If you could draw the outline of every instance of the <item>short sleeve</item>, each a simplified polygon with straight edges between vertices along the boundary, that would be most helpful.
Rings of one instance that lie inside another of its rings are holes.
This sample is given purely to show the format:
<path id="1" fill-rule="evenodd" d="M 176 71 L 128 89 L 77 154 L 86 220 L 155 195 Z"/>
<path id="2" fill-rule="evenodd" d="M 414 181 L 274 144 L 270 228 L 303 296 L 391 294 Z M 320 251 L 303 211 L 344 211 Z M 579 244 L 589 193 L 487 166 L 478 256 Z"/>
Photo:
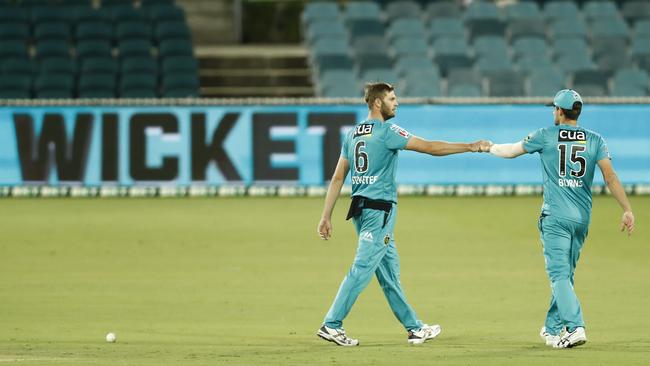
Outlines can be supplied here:
<path id="1" fill-rule="evenodd" d="M 612 160 L 610 154 L 608 150 L 607 144 L 604 139 L 600 136 L 599 136 L 598 140 L 597 157 L 596 161 L 599 161 L 603 159 L 608 159 Z"/>
<path id="2" fill-rule="evenodd" d="M 388 149 L 395 150 L 402 150 L 405 148 L 408 141 L 412 135 L 408 132 L 402 128 L 397 125 L 388 122 L 385 134 L 385 142 Z"/>
<path id="3" fill-rule="evenodd" d="M 344 139 L 343 137 L 343 141 L 341 149 L 340 157 L 350 160 L 347 154 L 348 154 L 350 142 L 351 135 L 350 133 L 346 133 Z"/>
<path id="4" fill-rule="evenodd" d="M 543 149 L 545 141 L 544 140 L 544 129 L 540 129 L 533 132 L 523 139 L 523 145 L 525 150 L 530 154 L 537 152 L 541 152 Z"/>

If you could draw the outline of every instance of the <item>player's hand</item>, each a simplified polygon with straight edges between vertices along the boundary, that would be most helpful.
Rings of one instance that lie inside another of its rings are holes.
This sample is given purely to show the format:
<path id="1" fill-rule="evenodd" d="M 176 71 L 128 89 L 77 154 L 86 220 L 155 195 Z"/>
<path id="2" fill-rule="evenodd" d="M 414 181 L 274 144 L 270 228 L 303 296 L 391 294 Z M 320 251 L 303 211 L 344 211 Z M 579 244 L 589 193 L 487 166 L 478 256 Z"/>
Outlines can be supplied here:
<path id="1" fill-rule="evenodd" d="M 492 141 L 488 140 L 481 140 L 480 143 L 479 148 L 479 152 L 489 152 L 492 145 L 493 145 Z"/>
<path id="2" fill-rule="evenodd" d="M 327 240 L 331 237 L 332 229 L 332 225 L 330 220 L 328 219 L 322 218 L 319 223 L 317 230 L 321 239 L 326 240 Z"/>
<path id="3" fill-rule="evenodd" d="M 634 225 L 635 219 L 633 213 L 630 211 L 626 211 L 625 213 L 624 211 L 621 221 L 621 229 L 620 227 L 621 232 L 627 230 L 628 236 L 631 236 L 634 230 Z"/>
<path id="4" fill-rule="evenodd" d="M 489 152 L 492 142 L 488 140 L 480 140 L 471 144 L 470 148 L 472 152 Z"/>

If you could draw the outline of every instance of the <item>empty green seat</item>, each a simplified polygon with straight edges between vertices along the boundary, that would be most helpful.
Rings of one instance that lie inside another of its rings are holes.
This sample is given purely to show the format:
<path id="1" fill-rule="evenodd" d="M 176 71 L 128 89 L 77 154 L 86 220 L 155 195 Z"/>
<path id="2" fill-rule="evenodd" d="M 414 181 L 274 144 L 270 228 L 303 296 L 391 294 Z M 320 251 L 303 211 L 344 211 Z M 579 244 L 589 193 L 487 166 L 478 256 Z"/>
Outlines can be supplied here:
<path id="1" fill-rule="evenodd" d="M 72 98 L 74 94 L 73 92 L 74 88 L 74 81 L 73 77 L 67 74 L 40 74 L 35 81 L 35 94 L 37 98 Z"/>
<path id="2" fill-rule="evenodd" d="M 610 95 L 613 97 L 644 97 L 648 95 L 647 88 L 629 84 L 623 84 L 613 83 Z"/>
<path id="3" fill-rule="evenodd" d="M 385 38 L 380 36 L 364 36 L 352 40 L 352 49 L 357 58 L 360 55 L 385 55 L 388 48 L 388 44 Z"/>
<path id="4" fill-rule="evenodd" d="M 65 6 L 57 5 L 52 5 L 48 6 L 39 6 L 33 7 L 31 11 L 32 21 L 36 24 L 47 22 L 60 22 L 69 23 L 74 17 L 74 12 L 69 8 Z"/>
<path id="5" fill-rule="evenodd" d="M 0 59 L 0 74 L 9 75 L 20 75 L 20 74 L 28 76 L 32 74 L 37 70 L 34 64 L 31 59 L 25 58 L 8 58 L 6 59 Z"/>
<path id="6" fill-rule="evenodd" d="M 55 58 L 48 58 L 41 61 L 40 66 L 40 70 L 41 74 L 66 74 L 71 76 L 76 74 L 76 65 L 73 59 L 66 57 L 59 57 Z"/>
<path id="7" fill-rule="evenodd" d="M 425 13 L 426 17 L 432 21 L 438 18 L 461 18 L 462 11 L 458 3 L 454 1 L 435 1 L 427 3 Z"/>
<path id="8" fill-rule="evenodd" d="M 553 68 L 555 67 L 553 63 L 548 55 L 543 53 L 538 55 L 532 54 L 527 54 L 520 57 L 516 60 L 516 69 L 525 74 L 529 74 L 541 68 Z"/>
<path id="9" fill-rule="evenodd" d="M 633 23 L 637 21 L 646 19 L 650 19 L 650 2 L 643 0 L 638 0 L 634 1 L 624 1 L 621 5 L 621 13 L 625 18 L 628 22 Z"/>
<path id="10" fill-rule="evenodd" d="M 573 75 L 573 84 L 576 89 L 581 85 L 595 85 L 600 87 L 606 90 L 608 82 L 608 75 L 605 71 L 601 70 L 578 70 Z"/>
<path id="11" fill-rule="evenodd" d="M 358 70 L 361 73 L 371 69 L 392 69 L 392 62 L 390 58 L 386 55 L 364 55 L 356 58 L 356 62 Z"/>
<path id="12" fill-rule="evenodd" d="M 429 98 L 438 97 L 442 97 L 443 95 L 440 83 L 422 83 L 412 82 L 406 84 L 403 89 L 401 96 L 406 97 L 425 97 Z"/>
<path id="13" fill-rule="evenodd" d="M 383 36 L 384 32 L 384 27 L 380 20 L 376 19 L 354 19 L 356 20 L 351 20 L 346 23 L 350 34 L 350 38 L 353 39 L 364 36 Z"/>
<path id="14" fill-rule="evenodd" d="M 115 77 L 112 75 L 101 73 L 81 73 L 79 80 L 79 87 L 78 94 L 80 98 L 111 98 L 115 97 Z"/>
<path id="15" fill-rule="evenodd" d="M 307 28 L 307 37 L 308 41 L 312 44 L 319 39 L 325 37 L 343 39 L 347 37 L 347 30 L 344 26 L 342 22 L 338 20 L 324 20 L 322 21 L 315 21 L 309 24 Z"/>
<path id="16" fill-rule="evenodd" d="M 148 20 L 147 14 L 140 8 L 136 8 L 131 5 L 120 5 L 116 6 L 111 9 L 111 16 L 114 21 L 128 21 L 145 22 Z"/>
<path id="17" fill-rule="evenodd" d="M 564 73 L 554 67 L 550 68 L 541 68 L 534 70 L 532 70 L 529 76 L 529 81 L 537 83 L 548 82 L 557 85 L 565 85 L 567 80 Z"/>
<path id="18" fill-rule="evenodd" d="M 388 28 L 388 34 L 389 38 L 394 39 L 400 37 L 423 37 L 426 33 L 425 28 L 423 23 L 420 19 L 414 18 L 401 18 L 403 19 L 398 19 L 392 22 Z"/>
<path id="19" fill-rule="evenodd" d="M 91 57 L 112 57 L 112 48 L 111 44 L 108 40 L 95 39 L 91 40 L 84 40 L 77 43 L 76 49 L 76 53 L 77 57 L 81 59 Z"/>
<path id="20" fill-rule="evenodd" d="M 130 89 L 122 91 L 121 90 L 119 97 L 122 98 L 156 98 L 158 97 L 157 93 L 155 89 Z"/>
<path id="21" fill-rule="evenodd" d="M 505 10 L 506 17 L 509 21 L 524 20 L 541 19 L 541 12 L 537 3 L 530 1 L 524 1 L 522 2 L 518 2 L 505 6 L 504 10 Z"/>
<path id="22" fill-rule="evenodd" d="M 111 22 L 110 12 L 105 8 L 96 8 L 89 6 L 81 6 L 76 8 L 75 13 L 75 19 L 77 23 L 88 22 Z"/>
<path id="23" fill-rule="evenodd" d="M 120 72 L 122 74 L 136 74 L 138 73 L 151 74 L 155 75 L 157 72 L 157 65 L 156 60 L 149 56 L 147 57 L 129 57 L 121 59 Z"/>
<path id="24" fill-rule="evenodd" d="M 465 37 L 466 32 L 463 24 L 461 20 L 457 18 L 439 18 L 432 20 L 429 33 L 433 41 L 441 37 L 457 37 L 455 38 Z"/>
<path id="25" fill-rule="evenodd" d="M 505 71 L 512 71 L 513 66 L 507 54 L 498 54 L 489 54 L 479 58 L 476 60 L 475 65 L 478 71 L 480 71 L 483 75 L 487 76 Z"/>
<path id="26" fill-rule="evenodd" d="M 146 39 L 127 39 L 119 42 L 118 46 L 120 57 L 147 57 L 151 55 L 152 49 L 152 45 L 150 41 Z"/>
<path id="27" fill-rule="evenodd" d="M 160 6 L 154 6 L 149 9 L 149 16 L 154 22 L 171 21 L 181 21 L 185 20 L 185 14 L 183 10 L 175 6 L 162 5 Z"/>
<path id="28" fill-rule="evenodd" d="M 157 78 L 155 74 L 137 73 L 131 74 L 123 74 L 120 80 L 120 95 L 124 95 L 128 91 L 139 90 L 137 91 L 149 90 L 155 92 L 157 85 Z"/>
<path id="29" fill-rule="evenodd" d="M 117 75 L 117 64 L 116 60 L 110 57 L 88 57 L 82 61 L 81 68 L 82 74 L 105 74 L 113 76 Z"/>
<path id="30" fill-rule="evenodd" d="M 584 39 L 578 38 L 569 38 L 567 39 L 560 39 L 556 40 L 553 44 L 553 50 L 556 58 L 568 55 L 578 55 L 578 57 L 589 56 L 589 47 Z"/>
<path id="31" fill-rule="evenodd" d="M 389 19 L 410 18 L 420 17 L 422 10 L 417 2 L 409 0 L 400 0 L 398 1 L 393 1 L 388 3 L 385 8 L 385 13 Z"/>
<path id="32" fill-rule="evenodd" d="M 514 51 L 514 55 L 515 59 L 529 55 L 537 56 L 541 55 L 548 56 L 548 49 L 547 44 L 545 39 L 536 37 L 523 37 L 516 39 L 512 45 Z"/>
<path id="33" fill-rule="evenodd" d="M 142 0 L 140 1 L 143 7 L 162 6 L 171 6 L 175 4 L 175 0 Z"/>
<path id="34" fill-rule="evenodd" d="M 162 84 L 163 90 L 167 89 L 182 88 L 194 88 L 198 89 L 199 85 L 198 76 L 194 73 L 166 73 L 162 75 Z"/>
<path id="35" fill-rule="evenodd" d="M 555 62 L 556 66 L 561 70 L 566 73 L 571 73 L 582 70 L 591 70 L 596 68 L 594 63 L 588 55 L 584 54 L 566 54 L 560 56 Z"/>
<path id="36" fill-rule="evenodd" d="M 508 46 L 506 41 L 503 37 L 491 35 L 485 36 L 480 36 L 475 39 L 474 38 L 473 47 L 476 57 L 480 57 L 486 55 L 491 55 L 495 54 L 500 55 L 508 55 Z"/>
<path id="37" fill-rule="evenodd" d="M 162 64 L 162 69 L 165 74 L 170 73 L 177 73 L 181 72 L 198 74 L 198 68 L 199 70 L 197 61 L 194 57 L 186 56 L 177 56 L 163 59 Z"/>
<path id="38" fill-rule="evenodd" d="M 27 58 L 27 45 L 25 41 L 19 40 L 6 40 L 4 41 L 0 41 L 0 59 L 11 58 Z"/>
<path id="39" fill-rule="evenodd" d="M 507 31 L 511 42 L 514 42 L 519 39 L 522 38 L 534 37 L 544 39 L 546 36 L 546 27 L 541 19 L 529 19 L 525 20 L 518 20 L 511 22 L 508 26 Z"/>
<path id="40" fill-rule="evenodd" d="M 558 1 L 550 1 L 545 3 L 543 12 L 545 17 L 547 21 L 555 23 L 559 19 L 572 19 L 581 18 L 579 14 L 579 10 L 575 1 L 556 0 Z"/>
<path id="41" fill-rule="evenodd" d="M 429 57 L 416 55 L 412 56 L 407 56 L 401 55 L 397 60 L 395 64 L 395 70 L 401 75 L 411 72 L 419 73 L 425 71 L 434 71 L 439 74 L 439 71 L 434 65 L 432 61 Z"/>
<path id="42" fill-rule="evenodd" d="M 339 15 L 338 5 L 333 2 L 310 2 L 305 5 L 303 13 L 301 15 L 301 19 L 304 24 L 310 24 L 316 21 L 330 21 L 333 19 L 338 19 L 340 14 Z"/>
<path id="43" fill-rule="evenodd" d="M 393 52 L 397 55 L 402 55 L 406 56 L 411 55 L 418 55 L 427 56 L 429 53 L 429 47 L 427 41 L 423 36 L 419 38 L 411 36 L 412 37 L 400 37 L 393 40 L 392 45 Z"/>
<path id="44" fill-rule="evenodd" d="M 596 1 L 588 1 L 583 4 L 582 12 L 584 13 L 586 19 L 590 21 L 595 20 L 601 20 L 603 19 L 620 17 L 620 14 L 618 10 L 617 5 L 613 2 L 606 0 L 600 0 Z"/>
<path id="45" fill-rule="evenodd" d="M 399 76 L 408 84 L 414 85 L 417 84 L 440 84 L 441 80 L 439 72 L 436 68 L 432 68 L 427 70 L 407 71 Z"/>
<path id="46" fill-rule="evenodd" d="M 345 97 L 352 98 L 363 97 L 363 88 L 354 80 L 348 80 L 343 82 L 326 86 L 324 86 L 320 93 L 322 97 L 339 98 L 343 98 Z"/>
<path id="47" fill-rule="evenodd" d="M 587 28 L 586 23 L 578 18 L 569 23 L 570 22 L 557 22 L 549 27 L 549 33 L 552 39 L 557 39 L 580 38 L 587 39 Z"/>
<path id="48" fill-rule="evenodd" d="M 112 40 L 112 25 L 109 23 L 98 21 L 85 21 L 77 24 L 75 32 L 75 36 L 77 40 L 93 40 L 91 39 Z"/>
<path id="49" fill-rule="evenodd" d="M 634 68 L 624 68 L 616 71 L 613 77 L 613 82 L 616 84 L 629 84 L 641 87 L 646 88 L 650 85 L 650 78 L 647 72 L 643 70 Z"/>
<path id="50" fill-rule="evenodd" d="M 529 89 L 526 96 L 537 97 L 552 97 L 558 90 L 566 88 L 567 86 L 564 82 L 558 83 L 552 80 L 531 80 Z"/>
<path id="51" fill-rule="evenodd" d="M 650 38 L 650 19 L 647 19 L 643 20 L 638 20 L 634 25 L 634 37 L 635 39 L 640 38 Z"/>
<path id="52" fill-rule="evenodd" d="M 47 22 L 36 24 L 34 31 L 34 37 L 37 42 L 41 40 L 52 39 L 58 39 L 66 41 L 70 39 L 70 28 L 68 24 L 63 22 L 54 22 Z"/>
<path id="53" fill-rule="evenodd" d="M 368 69 L 363 71 L 360 76 L 360 80 L 364 82 L 378 82 L 380 81 L 389 83 L 395 85 L 399 82 L 399 77 L 396 72 L 391 69 Z"/>
<path id="54" fill-rule="evenodd" d="M 0 24 L 0 41 L 9 40 L 17 40 L 25 42 L 29 37 L 30 32 L 28 23 L 19 22 L 11 21 L 7 21 Z"/>
<path id="55" fill-rule="evenodd" d="M 36 45 L 36 54 L 39 59 L 42 59 L 52 57 L 70 57 L 70 44 L 65 40 L 59 40 L 53 39 L 51 40 L 45 40 L 39 41 Z"/>
<path id="56" fill-rule="evenodd" d="M 189 28 L 186 22 L 182 21 L 164 21 L 156 24 L 154 32 L 155 38 L 159 40 L 178 38 L 191 39 L 191 33 Z"/>
<path id="57" fill-rule="evenodd" d="M 314 58 L 314 63 L 318 70 L 320 74 L 327 71 L 340 69 L 351 70 L 354 68 L 354 63 L 352 59 L 347 55 L 341 55 L 338 54 L 334 55 L 321 55 Z"/>
<path id="58" fill-rule="evenodd" d="M 128 39 L 151 39 L 151 29 L 147 23 L 136 21 L 126 21 L 124 22 L 119 22 L 115 27 L 115 34 L 118 41 Z"/>
<path id="59" fill-rule="evenodd" d="M 9 7 L 2 8 L 2 11 L 0 11 L 0 24 L 3 24 L 7 22 L 14 22 L 27 23 L 30 21 L 28 12 L 26 8 L 20 7 L 11 6 Z"/>
<path id="60" fill-rule="evenodd" d="M 493 72 L 487 76 L 488 88 L 488 95 L 494 97 L 518 97 L 524 95 L 524 77 L 516 71 L 512 70 L 501 70 L 503 71 Z"/>
<path id="61" fill-rule="evenodd" d="M 377 3 L 370 1 L 355 1 L 346 3 L 344 15 L 346 22 L 350 20 L 367 19 L 372 19 L 381 20 L 381 10 Z"/>
<path id="62" fill-rule="evenodd" d="M 627 42 L 630 34 L 630 30 L 626 22 L 620 18 L 609 18 L 607 19 L 600 19 L 594 20 L 591 24 L 591 37 L 593 41 L 597 41 L 603 38 L 616 38 L 623 42 Z"/>
<path id="63" fill-rule="evenodd" d="M 5 99 L 26 99 L 31 97 L 31 78 L 29 75 L 11 74 L 0 76 L 0 98 Z"/>
<path id="64" fill-rule="evenodd" d="M 448 97 L 479 97 L 483 96 L 483 92 L 481 86 L 477 84 L 458 84 L 454 85 L 450 85 L 448 89 Z"/>
<path id="65" fill-rule="evenodd" d="M 313 55 L 317 57 L 320 55 L 331 55 L 336 54 L 347 55 L 349 52 L 349 46 L 347 40 L 343 38 L 335 37 L 321 37 L 315 41 L 311 48 Z"/>
<path id="66" fill-rule="evenodd" d="M 162 57 L 175 56 L 193 56 L 193 50 L 191 42 L 189 40 L 173 39 L 167 40 L 161 40 L 159 47 L 159 52 Z"/>

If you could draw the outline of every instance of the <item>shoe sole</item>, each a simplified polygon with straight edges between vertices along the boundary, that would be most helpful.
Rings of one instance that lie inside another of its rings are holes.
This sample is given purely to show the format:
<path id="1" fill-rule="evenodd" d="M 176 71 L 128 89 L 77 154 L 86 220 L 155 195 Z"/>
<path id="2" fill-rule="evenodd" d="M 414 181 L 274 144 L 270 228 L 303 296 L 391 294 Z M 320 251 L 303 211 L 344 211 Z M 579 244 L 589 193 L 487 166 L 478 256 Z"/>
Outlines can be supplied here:
<path id="1" fill-rule="evenodd" d="M 434 329 L 434 335 L 428 338 L 418 339 L 412 339 L 414 340 L 408 339 L 408 343 L 412 345 L 418 345 L 422 344 L 428 340 L 430 340 L 435 338 L 441 333 L 441 329 L 442 328 L 438 327 Z"/>
<path id="2" fill-rule="evenodd" d="M 574 343 L 567 346 L 567 348 L 572 348 L 580 346 L 586 344 L 587 340 L 585 339 L 579 339 Z"/>
<path id="3" fill-rule="evenodd" d="M 347 347 L 351 347 L 356 346 L 360 343 L 354 344 L 342 344 L 336 341 L 331 335 L 318 331 L 316 335 L 321 338 L 329 342 L 331 342 L 339 346 Z"/>

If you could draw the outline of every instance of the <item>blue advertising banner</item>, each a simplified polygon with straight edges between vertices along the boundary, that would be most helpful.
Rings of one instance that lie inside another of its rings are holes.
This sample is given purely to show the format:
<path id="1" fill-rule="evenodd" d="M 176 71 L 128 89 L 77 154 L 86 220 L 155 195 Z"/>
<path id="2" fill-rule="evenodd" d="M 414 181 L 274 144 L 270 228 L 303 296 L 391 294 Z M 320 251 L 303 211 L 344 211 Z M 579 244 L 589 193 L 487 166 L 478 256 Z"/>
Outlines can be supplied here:
<path id="1" fill-rule="evenodd" d="M 333 106 L 298 105 L 292 106 L 136 107 L 0 107 L 0 186 L 41 185 L 118 186 L 173 186 L 284 183 L 303 185 L 322 185 L 331 175 L 337 162 L 344 133 L 367 114 L 366 106 Z M 397 117 L 392 121 L 413 134 L 427 139 L 466 142 L 487 138 L 498 143 L 517 142 L 534 130 L 552 124 L 551 109 L 543 106 L 521 105 L 400 105 Z M 463 154 L 445 157 L 435 157 L 407 151 L 401 153 L 398 170 L 398 183 L 403 184 L 541 184 L 541 169 L 536 154 L 506 161 L 486 154 Z M 622 181 L 627 184 L 650 184 L 650 105 L 588 105 L 579 120 L 582 126 L 600 133 L 608 143 L 615 167 Z M 596 174 L 596 183 L 602 182 L 601 174 Z"/>

